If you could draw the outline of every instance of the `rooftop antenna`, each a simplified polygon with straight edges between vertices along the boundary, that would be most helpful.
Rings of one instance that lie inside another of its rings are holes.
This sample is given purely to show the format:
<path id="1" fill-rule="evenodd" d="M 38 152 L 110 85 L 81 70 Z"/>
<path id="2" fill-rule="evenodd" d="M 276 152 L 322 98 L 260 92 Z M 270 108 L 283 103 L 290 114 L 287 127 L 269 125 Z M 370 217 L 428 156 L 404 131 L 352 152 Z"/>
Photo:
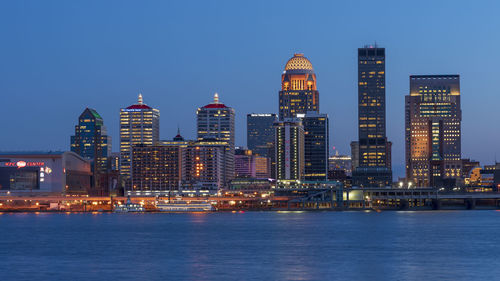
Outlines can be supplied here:
<path id="1" fill-rule="evenodd" d="M 219 104 L 219 98 L 218 93 L 215 93 L 214 96 L 214 102 L 212 103 L 216 104 Z"/>
<path id="2" fill-rule="evenodd" d="M 142 93 L 139 93 L 138 100 L 138 104 L 142 104 L 141 105 L 143 104 L 143 100 Z"/>

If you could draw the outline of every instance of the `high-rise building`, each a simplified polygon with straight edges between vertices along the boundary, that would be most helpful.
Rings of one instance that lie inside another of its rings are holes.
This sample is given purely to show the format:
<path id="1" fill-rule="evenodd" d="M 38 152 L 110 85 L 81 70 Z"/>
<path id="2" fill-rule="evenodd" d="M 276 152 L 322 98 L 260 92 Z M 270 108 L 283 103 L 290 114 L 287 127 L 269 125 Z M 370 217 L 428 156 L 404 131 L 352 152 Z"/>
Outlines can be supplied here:
<path id="1" fill-rule="evenodd" d="M 461 122 L 460 89 L 459 75 L 411 75 L 410 80 L 410 94 L 405 97 L 406 125 L 405 129 L 406 151 L 406 178 L 417 186 L 436 186 L 451 187 L 459 183 L 462 176 L 461 143 Z"/>
<path id="2" fill-rule="evenodd" d="M 304 114 L 309 111 L 313 111 L 319 113 L 319 93 L 316 87 L 316 77 L 311 62 L 302 54 L 294 54 L 294 56 L 287 62 L 281 79 L 282 83 L 281 91 L 279 93 L 279 119 L 283 120 L 286 118 L 295 118 L 297 114 Z"/>
<path id="3" fill-rule="evenodd" d="M 75 135 L 71 137 L 71 150 L 84 158 L 92 161 L 94 174 L 95 173 L 103 172 L 107 170 L 107 159 L 111 154 L 111 136 L 107 136 L 107 131 L 104 125 L 102 117 L 98 114 L 96 110 L 87 107 L 79 117 L 78 125 L 75 126 Z"/>
<path id="4" fill-rule="evenodd" d="M 270 171 L 271 167 L 270 158 L 253 154 L 253 151 L 238 146 L 235 150 L 235 170 L 236 178 L 270 178 Z"/>
<path id="5" fill-rule="evenodd" d="M 274 135 L 275 131 L 273 125 L 277 119 L 275 114 L 247 114 L 247 143 L 248 149 L 252 151 L 253 154 L 264 156 L 269 156 L 270 150 L 272 153 L 272 149 L 274 142 Z"/>
<path id="6" fill-rule="evenodd" d="M 132 151 L 132 173 L 131 178 L 132 186 L 131 190 L 136 194 L 141 194 L 140 191 L 145 195 L 152 195 L 156 194 L 160 195 L 163 192 L 179 189 L 181 184 L 182 150 L 181 145 L 165 145 L 158 143 L 154 145 L 146 145 L 142 144 L 134 145 Z"/>
<path id="7" fill-rule="evenodd" d="M 228 185 L 230 180 L 234 178 L 234 158 L 235 136 L 235 127 L 234 123 L 235 117 L 235 112 L 233 108 L 229 107 L 224 104 L 219 102 L 219 98 L 217 93 L 215 93 L 213 102 L 197 109 L 197 131 L 198 141 L 202 141 L 221 142 L 220 146 L 225 144 L 227 152 L 225 154 L 226 159 L 223 174 L 225 175 L 224 180 L 224 186 Z"/>
<path id="8" fill-rule="evenodd" d="M 182 171 L 182 185 L 183 189 L 200 190 L 217 190 L 220 188 L 227 187 L 230 180 L 234 179 L 234 168 L 231 172 L 227 168 L 229 164 L 228 161 L 231 161 L 234 166 L 234 151 L 231 153 L 226 142 L 205 140 L 200 141 L 190 142 L 188 146 L 184 148 Z M 232 153 L 232 158 L 227 157 Z"/>
<path id="9" fill-rule="evenodd" d="M 142 94 L 139 94 L 138 103 L 122 109 L 120 111 L 120 174 L 127 180 L 130 178 L 131 172 L 132 147 L 137 144 L 152 145 L 159 141 L 159 127 L 160 111 L 149 106 L 143 103 Z M 127 188 L 131 187 L 129 183 L 125 183 Z"/>
<path id="10" fill-rule="evenodd" d="M 359 165 L 353 173 L 353 184 L 364 187 L 375 186 L 387 186 L 392 184 L 392 178 L 390 150 L 391 146 L 386 137 L 386 113 L 385 90 L 385 48 L 380 48 L 376 46 L 367 46 L 358 49 L 358 116 L 359 158 L 358 156 Z"/>
<path id="11" fill-rule="evenodd" d="M 274 148 L 275 134 L 274 122 L 278 120 L 276 114 L 247 114 L 247 143 L 248 147 L 252 152 L 254 154 L 267 157 L 270 159 L 270 178 L 276 178 L 275 171 L 275 165 L 276 165 Z"/>
<path id="12" fill-rule="evenodd" d="M 275 122 L 276 133 L 275 137 L 276 169 L 276 174 L 277 180 L 285 181 L 290 180 L 301 180 L 304 175 L 304 168 L 305 164 L 304 157 L 304 129 L 301 120 L 297 118 L 287 118 L 284 120 Z"/>
<path id="13" fill-rule="evenodd" d="M 329 129 L 328 114 L 319 114 L 315 112 L 308 112 L 305 115 L 299 114 L 304 128 L 304 159 L 305 163 L 303 179 L 311 181 L 326 181 L 328 176 L 328 156 L 329 152 L 328 148 L 329 144 Z"/>

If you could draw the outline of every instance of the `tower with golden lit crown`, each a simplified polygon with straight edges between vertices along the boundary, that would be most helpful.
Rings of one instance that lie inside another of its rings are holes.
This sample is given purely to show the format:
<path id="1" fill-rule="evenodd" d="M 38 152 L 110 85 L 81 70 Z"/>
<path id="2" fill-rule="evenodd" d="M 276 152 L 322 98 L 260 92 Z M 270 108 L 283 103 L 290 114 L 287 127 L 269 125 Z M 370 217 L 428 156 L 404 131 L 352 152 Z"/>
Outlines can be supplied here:
<path id="1" fill-rule="evenodd" d="M 297 117 L 297 114 L 304 114 L 311 111 L 314 112 L 319 113 L 319 93 L 316 86 L 316 77 L 311 62 L 302 54 L 295 54 L 286 64 L 281 80 L 281 90 L 279 93 L 279 119 L 283 120 L 286 118 L 293 118 Z"/>

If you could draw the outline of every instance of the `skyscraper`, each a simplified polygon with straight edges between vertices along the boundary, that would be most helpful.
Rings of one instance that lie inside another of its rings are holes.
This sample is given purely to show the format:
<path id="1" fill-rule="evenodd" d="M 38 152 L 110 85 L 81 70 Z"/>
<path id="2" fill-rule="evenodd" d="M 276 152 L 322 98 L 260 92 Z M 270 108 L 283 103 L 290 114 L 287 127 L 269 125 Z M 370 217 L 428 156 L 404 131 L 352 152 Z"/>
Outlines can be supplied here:
<path id="1" fill-rule="evenodd" d="M 376 46 L 367 46 L 358 49 L 358 119 L 359 125 L 358 130 L 359 144 L 359 165 L 353 173 L 353 185 L 366 186 L 386 186 L 392 184 L 392 178 L 390 150 L 391 145 L 386 136 L 386 114 L 385 91 L 385 48 L 380 48 Z"/>
<path id="2" fill-rule="evenodd" d="M 303 116 L 300 115 L 304 129 L 304 154 L 305 167 L 303 179 L 305 180 L 318 181 L 326 181 L 328 174 L 328 159 L 329 129 L 328 114 L 319 114 L 315 112 L 309 112 Z"/>
<path id="3" fill-rule="evenodd" d="M 418 186 L 437 186 L 452 187 L 460 181 L 462 172 L 461 147 L 461 118 L 460 95 L 460 80 L 459 75 L 411 75 L 410 80 L 410 94 L 405 97 L 406 124 L 405 128 L 406 150 L 406 178 Z"/>
<path id="4" fill-rule="evenodd" d="M 275 154 L 274 150 L 275 132 L 274 123 L 277 119 L 276 114 L 247 114 L 247 146 L 252 152 L 254 154 L 267 157 L 270 159 L 270 178 L 276 178 L 275 171 Z"/>
<path id="5" fill-rule="evenodd" d="M 274 129 L 273 125 L 276 120 L 276 114 L 247 114 L 247 143 L 248 149 L 252 151 L 253 154 L 264 156 L 269 156 L 270 149 L 272 149 L 274 141 Z"/>
<path id="6" fill-rule="evenodd" d="M 279 93 L 279 119 L 284 121 L 284 118 L 295 118 L 297 114 L 304 114 L 309 111 L 313 111 L 319 113 L 319 93 L 316 87 L 316 77 L 311 62 L 302 54 L 295 54 L 286 64 L 281 78 L 282 84 L 281 90 Z"/>
<path id="7" fill-rule="evenodd" d="M 71 137 L 71 150 L 86 159 L 93 160 L 93 171 L 96 173 L 106 171 L 107 167 L 107 157 L 109 157 L 111 153 L 111 136 L 107 136 L 107 131 L 104 125 L 102 117 L 98 114 L 96 110 L 87 107 L 79 117 L 78 125 L 75 126 L 75 135 Z"/>
<path id="8" fill-rule="evenodd" d="M 139 144 L 152 145 L 159 141 L 159 125 L 160 111 L 149 106 L 143 103 L 142 94 L 139 94 L 138 103 L 122 109 L 120 111 L 120 174 L 126 179 L 130 178 L 131 170 L 132 146 Z M 130 187 L 129 183 L 126 187 Z"/>
<path id="9" fill-rule="evenodd" d="M 235 117 L 235 112 L 233 108 L 229 107 L 224 104 L 219 102 L 219 98 L 217 93 L 215 93 L 213 102 L 198 109 L 197 112 L 197 135 L 199 141 L 212 141 L 221 142 L 222 145 L 226 145 L 226 150 L 225 157 L 227 157 L 224 167 L 224 185 L 228 184 L 230 180 L 234 178 L 234 158 L 235 136 L 235 127 L 234 123 Z"/>
<path id="10" fill-rule="evenodd" d="M 275 122 L 276 134 L 275 138 L 276 168 L 276 177 L 278 180 L 285 181 L 291 180 L 293 181 L 302 179 L 304 175 L 304 131 L 302 123 L 299 118 L 287 118 L 284 120 Z"/>

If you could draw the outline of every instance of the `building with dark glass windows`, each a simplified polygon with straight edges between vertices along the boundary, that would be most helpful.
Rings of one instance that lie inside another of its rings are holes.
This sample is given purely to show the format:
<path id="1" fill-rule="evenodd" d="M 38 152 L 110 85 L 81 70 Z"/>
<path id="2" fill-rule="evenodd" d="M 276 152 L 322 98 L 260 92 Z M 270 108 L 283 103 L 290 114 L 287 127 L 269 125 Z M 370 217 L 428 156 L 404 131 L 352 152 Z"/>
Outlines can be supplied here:
<path id="1" fill-rule="evenodd" d="M 364 187 L 374 186 L 388 186 L 392 184 L 391 156 L 391 145 L 386 136 L 386 113 L 385 90 L 385 48 L 380 48 L 376 46 L 366 46 L 358 49 L 358 134 L 359 140 L 357 144 L 359 151 L 357 161 L 358 166 L 353 172 L 353 185 Z"/>
<path id="2" fill-rule="evenodd" d="M 406 124 L 405 128 L 406 150 L 406 174 L 407 180 L 413 182 L 416 186 L 423 187 L 433 186 L 438 187 L 453 187 L 461 183 L 462 175 L 461 144 L 461 117 L 460 94 L 460 75 L 411 75 L 410 80 L 410 94 L 405 97 Z"/>
<path id="3" fill-rule="evenodd" d="M 275 158 L 274 147 L 275 129 L 273 125 L 277 118 L 276 114 L 247 114 L 247 143 L 248 149 L 252 151 L 252 154 L 266 157 L 270 159 L 270 177 L 275 179 Z"/>
<path id="4" fill-rule="evenodd" d="M 107 170 L 107 159 L 111 154 L 111 136 L 107 136 L 107 131 L 104 125 L 102 117 L 98 114 L 96 110 L 87 107 L 79 117 L 78 125 L 75 126 L 75 135 L 71 136 L 71 150 L 86 159 L 93 161 L 93 170 L 96 172 L 102 172 Z"/>
<path id="5" fill-rule="evenodd" d="M 274 141 L 274 133 L 275 135 L 273 124 L 277 119 L 275 114 L 247 114 L 247 145 L 249 150 L 251 150 L 254 155 L 268 156 L 271 149 L 272 149 Z"/>
<path id="6" fill-rule="evenodd" d="M 305 162 L 303 179 L 310 181 L 326 181 L 328 177 L 328 157 L 329 131 L 328 114 L 319 114 L 315 112 L 309 112 L 301 117 L 301 118 L 304 129 L 304 160 Z"/>

